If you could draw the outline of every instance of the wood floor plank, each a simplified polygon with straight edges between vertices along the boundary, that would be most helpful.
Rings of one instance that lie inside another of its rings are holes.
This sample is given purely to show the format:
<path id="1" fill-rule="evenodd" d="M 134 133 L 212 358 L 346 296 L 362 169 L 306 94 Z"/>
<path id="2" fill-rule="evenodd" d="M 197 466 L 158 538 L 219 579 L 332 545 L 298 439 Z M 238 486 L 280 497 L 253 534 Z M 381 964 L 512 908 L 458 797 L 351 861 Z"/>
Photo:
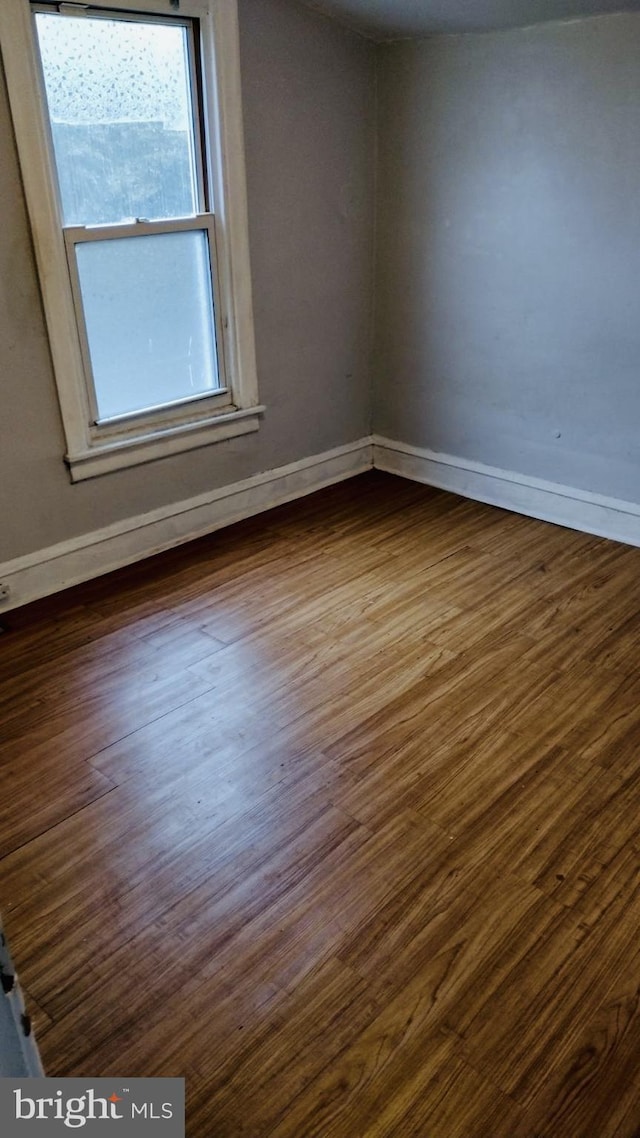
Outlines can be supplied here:
<path id="1" fill-rule="evenodd" d="M 638 1102 L 638 1085 L 640 1078 L 640 997 L 638 978 L 639 959 L 637 952 L 627 968 L 616 980 L 603 1001 L 591 1014 L 588 1026 L 572 1037 L 561 1059 L 557 1060 L 549 1077 L 532 1098 L 526 1114 L 540 1138 L 554 1138 L 559 1131 L 580 1138 L 591 1138 L 593 1134 L 610 1133 L 619 1138 L 633 1138 L 637 1134 Z M 517 1126 L 512 1138 L 526 1138 Z"/>
<path id="2" fill-rule="evenodd" d="M 253 1046 L 232 1062 L 216 1063 L 211 1056 L 202 1058 L 207 1077 L 199 1095 L 196 1088 L 192 1111 L 192 1121 L 203 1128 L 215 1118 L 216 1135 L 270 1134 L 281 1117 L 288 1112 L 289 1106 L 342 1051 L 367 1028 L 380 1012 L 367 990 L 367 985 L 333 957 L 312 971 L 297 987 L 294 994 L 281 1002 L 279 1011 L 282 1017 L 280 1024 L 271 1026 Z M 247 1116 L 246 1104 L 249 1099 L 255 1106 Z"/>
<path id="3" fill-rule="evenodd" d="M 13 764 L 3 771 L 3 784 L 9 789 L 0 798 L 0 858 L 4 858 L 76 814 L 91 804 L 107 798 L 114 788 L 114 782 L 86 762 L 78 761 L 66 763 L 48 763 L 41 774 L 46 793 L 34 794 L 33 775 L 24 765 L 16 770 Z"/>
<path id="4" fill-rule="evenodd" d="M 290 890 L 318 859 L 339 847 L 344 858 L 369 836 L 350 817 L 328 806 L 321 774 L 302 781 L 282 800 L 277 787 L 256 807 L 239 816 L 232 814 L 223 824 L 186 833 L 182 847 L 170 848 L 137 882 L 133 874 L 123 887 L 107 878 L 85 905 L 84 921 L 89 934 L 96 932 L 108 918 L 114 939 L 97 946 L 90 934 L 71 955 L 69 948 L 74 943 L 73 908 L 60 903 L 54 910 L 41 904 L 15 939 L 17 952 L 27 936 L 32 950 L 21 951 L 25 980 L 53 1019 L 99 992 L 115 966 L 137 988 L 124 1009 L 126 1016 L 139 1015 L 160 990 L 186 967 L 205 969 L 215 948 L 218 952 L 254 918 Z M 163 973 L 155 973 L 153 962 L 163 957 Z M 153 983 L 145 982 L 151 969 Z"/>
<path id="5" fill-rule="evenodd" d="M 510 973 L 474 1014 L 454 1012 L 456 1029 L 464 1039 L 464 1049 L 476 1069 L 486 1074 L 507 1093 L 526 1108 L 562 1062 L 583 1022 L 591 1022 L 613 985 L 629 972 L 637 958 L 637 936 L 633 931 L 640 914 L 640 879 L 631 890 L 618 896 L 592 929 L 581 928 L 573 951 L 558 950 L 555 936 L 537 944 L 535 953 L 517 968 L 518 975 Z"/>
<path id="6" fill-rule="evenodd" d="M 640 918 L 640 620 L 636 599 L 640 550 L 516 515 L 377 472 L 372 472 L 8 615 L 0 646 L 0 905 L 38 1033 L 45 1067 L 51 1075 L 183 1075 L 187 1080 L 188 1138 L 633 1138 L 640 1132 L 640 1038 L 637 931 Z"/>
<path id="7" fill-rule="evenodd" d="M 446 964 L 440 957 L 426 966 L 421 981 L 410 983 L 360 1035 L 356 1043 L 344 1049 L 310 1086 L 296 1097 L 273 1129 L 261 1131 L 282 1138 L 306 1134 L 310 1138 L 367 1136 L 446 1134 L 452 1138 L 467 1138 L 483 1132 L 477 1128 L 480 1117 L 487 1133 L 507 1135 L 521 1116 L 519 1108 L 457 1058 L 455 1037 L 432 1028 L 432 993 Z M 252 1134 L 250 1127 L 237 1133 Z"/>

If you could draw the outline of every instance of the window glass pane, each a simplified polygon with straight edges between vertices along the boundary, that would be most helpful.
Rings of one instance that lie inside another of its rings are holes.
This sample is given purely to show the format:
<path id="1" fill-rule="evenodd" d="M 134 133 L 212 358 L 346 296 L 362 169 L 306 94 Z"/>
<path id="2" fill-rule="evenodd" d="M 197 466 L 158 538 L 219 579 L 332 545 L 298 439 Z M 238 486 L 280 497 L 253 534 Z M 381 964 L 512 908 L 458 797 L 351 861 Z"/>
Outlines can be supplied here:
<path id="1" fill-rule="evenodd" d="M 103 419 L 210 392 L 218 388 L 208 238 L 206 231 L 198 230 L 83 242 L 75 247 L 99 418 Z"/>
<path id="2" fill-rule="evenodd" d="M 183 26 L 130 20 L 72 16 L 37 12 L 36 21 L 65 225 L 109 224 L 135 218 L 155 219 L 193 215 L 199 206 L 194 164 L 195 143 L 192 118 L 187 29 Z"/>

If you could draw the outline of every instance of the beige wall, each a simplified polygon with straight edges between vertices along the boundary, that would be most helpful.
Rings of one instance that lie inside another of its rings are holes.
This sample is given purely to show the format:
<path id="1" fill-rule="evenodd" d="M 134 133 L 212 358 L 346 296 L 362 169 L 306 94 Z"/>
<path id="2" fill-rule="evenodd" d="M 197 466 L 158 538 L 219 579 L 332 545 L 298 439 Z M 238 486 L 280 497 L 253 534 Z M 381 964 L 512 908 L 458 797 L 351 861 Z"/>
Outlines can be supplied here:
<path id="1" fill-rule="evenodd" d="M 2 402 L 0 410 L 0 561 L 4 561 L 357 439 L 369 430 L 369 343 L 372 296 L 374 101 L 374 50 L 366 41 L 288 0 L 239 0 L 241 55 L 257 356 L 261 400 L 268 407 L 260 432 L 71 486 L 62 458 L 64 444 L 4 84 L 0 91 L 0 355 Z"/>

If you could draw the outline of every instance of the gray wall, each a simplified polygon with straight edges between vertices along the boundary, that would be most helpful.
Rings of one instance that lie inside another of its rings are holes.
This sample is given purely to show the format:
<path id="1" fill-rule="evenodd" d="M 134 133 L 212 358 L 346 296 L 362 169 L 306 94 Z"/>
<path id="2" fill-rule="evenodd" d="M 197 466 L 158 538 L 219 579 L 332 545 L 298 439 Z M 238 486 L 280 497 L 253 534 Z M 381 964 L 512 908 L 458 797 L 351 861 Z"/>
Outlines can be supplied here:
<path id="1" fill-rule="evenodd" d="M 620 15 L 504 33 L 449 37 L 387 46 L 379 50 L 379 182 L 374 427 L 378 433 L 416 445 L 637 502 L 640 493 L 640 16 Z"/>
<path id="2" fill-rule="evenodd" d="M 257 355 L 261 399 L 268 409 L 259 433 L 71 486 L 62 458 L 64 444 L 4 85 L 0 89 L 0 355 L 2 402 L 0 413 L 0 561 L 17 556 L 359 438 L 369 431 L 369 348 L 372 296 L 374 97 L 374 48 L 369 43 L 288 0 L 240 0 L 241 55 Z"/>

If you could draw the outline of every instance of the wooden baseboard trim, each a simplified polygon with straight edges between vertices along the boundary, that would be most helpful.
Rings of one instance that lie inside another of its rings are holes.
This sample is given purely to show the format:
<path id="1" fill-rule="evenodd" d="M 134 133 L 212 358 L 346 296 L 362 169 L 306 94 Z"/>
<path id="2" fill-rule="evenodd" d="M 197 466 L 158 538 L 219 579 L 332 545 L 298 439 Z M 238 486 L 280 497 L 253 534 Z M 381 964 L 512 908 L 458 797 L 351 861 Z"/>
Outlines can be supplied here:
<path id="1" fill-rule="evenodd" d="M 403 443 L 374 435 L 187 500 L 132 518 L 0 564 L 0 611 L 4 612 L 173 547 L 358 474 L 371 467 L 536 518 L 640 547 L 640 504 L 618 500 Z"/>
<path id="2" fill-rule="evenodd" d="M 504 470 L 448 454 L 441 454 L 376 435 L 371 439 L 374 446 L 374 468 L 396 475 L 484 502 L 562 526 L 633 545 L 640 545 L 640 504 L 546 481 L 509 470 Z"/>
<path id="3" fill-rule="evenodd" d="M 380 436 L 373 436 L 373 464 L 375 468 L 529 516 L 635 546 L 640 546 L 640 504 L 612 498 L 571 487 L 488 466 L 481 463 L 412 446 Z"/>
<path id="4" fill-rule="evenodd" d="M 168 549 L 365 471 L 372 466 L 371 438 L 364 438 L 354 442 L 192 498 L 109 526 L 0 564 L 0 587 L 5 595 L 0 598 L 0 612 L 4 612 Z"/>

